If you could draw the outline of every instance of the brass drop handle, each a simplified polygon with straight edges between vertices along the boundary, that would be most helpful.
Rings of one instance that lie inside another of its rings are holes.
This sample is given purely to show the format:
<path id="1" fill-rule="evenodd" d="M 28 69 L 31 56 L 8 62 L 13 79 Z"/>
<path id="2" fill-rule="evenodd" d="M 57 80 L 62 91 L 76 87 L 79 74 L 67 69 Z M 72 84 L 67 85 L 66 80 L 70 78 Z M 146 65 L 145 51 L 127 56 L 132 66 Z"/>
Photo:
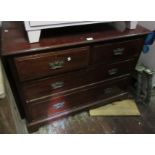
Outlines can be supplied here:
<path id="1" fill-rule="evenodd" d="M 62 60 L 56 60 L 58 61 L 50 62 L 49 65 L 50 69 L 54 69 L 52 70 L 63 68 L 64 64 L 64 61 Z"/>
<path id="2" fill-rule="evenodd" d="M 57 110 L 63 108 L 65 104 L 65 102 L 60 102 L 58 103 L 53 105 L 52 107 Z"/>
<path id="3" fill-rule="evenodd" d="M 118 56 L 123 55 L 123 53 L 125 49 L 126 48 L 116 48 L 118 49 L 114 49 L 113 52 L 114 56 Z"/>
<path id="4" fill-rule="evenodd" d="M 62 88 L 64 86 L 64 82 L 63 81 L 59 81 L 51 84 L 51 88 L 54 89 Z"/>
<path id="5" fill-rule="evenodd" d="M 114 75 L 118 73 L 118 69 L 117 68 L 113 68 L 113 69 L 108 70 L 108 74 L 110 75 Z"/>

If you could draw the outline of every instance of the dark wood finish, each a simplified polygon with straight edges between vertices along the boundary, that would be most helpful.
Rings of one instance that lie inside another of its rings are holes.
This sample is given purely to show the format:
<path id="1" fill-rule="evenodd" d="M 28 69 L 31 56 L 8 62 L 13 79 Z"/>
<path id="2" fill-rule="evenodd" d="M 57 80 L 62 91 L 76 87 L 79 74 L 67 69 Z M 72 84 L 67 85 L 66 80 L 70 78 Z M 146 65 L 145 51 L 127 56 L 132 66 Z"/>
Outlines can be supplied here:
<path id="1" fill-rule="evenodd" d="M 31 117 L 31 119 L 30 121 L 46 118 L 54 115 L 55 118 L 58 113 L 58 116 L 61 112 L 68 113 L 69 113 L 75 110 L 74 109 L 83 109 L 83 107 L 89 107 L 98 104 L 105 104 L 105 102 L 104 100 L 108 98 L 114 98 L 118 96 L 122 96 L 127 94 L 127 92 L 122 91 L 119 87 L 121 86 L 119 85 L 125 84 L 128 79 L 126 78 L 122 80 L 117 80 L 107 82 L 109 83 L 99 84 L 86 89 L 81 89 L 77 91 L 79 92 L 73 92 L 68 94 L 58 95 L 46 98 L 47 99 L 42 99 L 42 101 L 38 101 L 34 103 L 30 103 L 26 105 L 28 105 L 29 113 Z M 116 87 L 111 87 L 114 85 Z"/>
<path id="2" fill-rule="evenodd" d="M 87 85 L 94 85 L 97 83 L 101 83 L 105 81 L 108 81 L 108 79 L 115 78 L 128 75 L 132 72 L 135 65 L 136 60 L 130 60 L 132 61 L 128 61 L 115 64 L 107 65 L 100 65 L 87 69 L 76 72 L 68 73 L 61 75 L 56 76 L 44 79 L 33 81 L 28 83 L 24 83 L 22 88 L 26 99 L 26 102 L 31 102 L 34 100 L 36 100 L 42 97 L 46 97 L 55 95 L 58 93 L 62 93 L 65 91 L 69 92 L 70 91 L 74 90 L 79 87 L 87 87 Z M 58 86 L 56 87 L 53 86 L 54 84 Z"/>
<path id="3" fill-rule="evenodd" d="M 68 116 L 54 121 L 49 124 L 49 125 L 43 127 L 38 131 L 34 133 L 40 134 L 42 133 L 47 134 L 45 133 L 54 134 L 155 134 L 155 98 L 153 97 L 150 105 L 138 105 L 141 115 L 142 116 L 127 116 L 121 117 L 123 116 L 107 117 L 99 116 L 93 117 L 89 115 L 89 112 L 85 111 L 77 114 Z"/>
<path id="4" fill-rule="evenodd" d="M 93 46 L 92 57 L 94 63 L 109 63 L 127 60 L 131 58 L 131 56 L 132 54 L 132 57 L 136 57 L 139 53 L 139 52 L 142 48 L 141 44 L 142 45 L 144 41 L 144 39 L 142 38 L 140 39 L 135 39 L 128 41 L 116 42 L 111 44 L 111 43 L 104 44 L 100 44 Z"/>
<path id="5" fill-rule="evenodd" d="M 88 66 L 89 62 L 89 47 L 80 47 L 82 48 L 67 49 L 64 51 L 58 51 L 45 53 L 32 55 L 27 56 L 17 57 L 15 58 L 15 62 L 17 69 L 18 74 L 21 81 L 27 80 L 44 77 L 45 76 L 52 75 L 69 71 L 82 68 Z"/>
<path id="6" fill-rule="evenodd" d="M 134 30 L 128 30 L 128 29 L 121 31 L 114 28 L 106 24 L 99 24 L 76 27 L 48 30 L 43 31 L 39 43 L 29 44 L 25 32 L 22 22 L 4 22 L 2 32 L 2 49 L 1 53 L 3 62 L 10 82 L 13 86 L 12 89 L 15 95 L 18 96 L 19 103 L 20 111 L 24 111 L 27 122 L 28 129 L 32 132 L 42 125 L 69 114 L 78 112 L 80 110 L 88 109 L 93 106 L 96 106 L 127 97 L 127 88 L 130 84 L 131 74 L 136 64 L 137 60 L 142 48 L 145 37 L 149 31 L 140 26 L 139 26 Z M 109 95 L 105 94 L 105 90 L 110 91 Z M 86 39 L 90 37 L 94 38 L 90 41 Z M 115 89 L 105 89 L 111 87 Z M 8 32 L 5 31 L 7 28 Z"/>
<path id="7" fill-rule="evenodd" d="M 149 31 L 146 29 L 138 25 L 137 28 L 132 30 L 126 29 L 122 31 L 118 30 L 117 29 L 112 27 L 107 24 L 96 24 L 88 26 L 82 26 L 54 29 L 43 30 L 41 36 L 40 42 L 38 43 L 29 44 L 28 39 L 25 32 L 23 23 L 21 22 L 3 22 L 2 29 L 2 49 L 1 54 L 4 55 L 13 55 L 20 54 L 35 53 L 38 51 L 43 51 L 48 49 L 52 49 L 61 48 L 80 45 L 85 45 L 95 43 L 110 41 L 121 39 L 132 39 L 135 37 L 142 37 L 146 35 Z M 89 37 L 95 38 L 93 39 L 95 40 L 89 41 L 85 39 Z M 5 30 L 9 30 L 8 32 L 4 32 Z"/>

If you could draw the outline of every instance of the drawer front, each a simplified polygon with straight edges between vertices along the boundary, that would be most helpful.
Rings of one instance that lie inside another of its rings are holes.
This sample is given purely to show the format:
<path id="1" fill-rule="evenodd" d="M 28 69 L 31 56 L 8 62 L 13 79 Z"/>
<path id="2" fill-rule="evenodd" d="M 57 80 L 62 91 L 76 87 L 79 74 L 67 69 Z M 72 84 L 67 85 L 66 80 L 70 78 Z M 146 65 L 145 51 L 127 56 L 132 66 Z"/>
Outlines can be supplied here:
<path id="1" fill-rule="evenodd" d="M 124 60 L 130 59 L 136 56 L 141 52 L 143 45 L 144 40 L 142 39 L 137 39 L 135 40 L 127 41 L 114 43 L 110 44 L 97 45 L 93 47 L 92 54 L 93 55 L 92 58 L 93 63 L 109 63 L 118 62 Z"/>
<path id="2" fill-rule="evenodd" d="M 44 77 L 49 75 L 53 75 L 55 74 L 64 72 L 72 70 L 79 69 L 85 67 L 89 64 L 89 47 L 82 47 L 80 48 L 75 48 L 62 51 L 60 51 L 45 53 L 33 55 L 26 56 L 20 57 L 15 58 L 15 62 L 19 78 L 22 81 L 27 80 Z"/>
<path id="3" fill-rule="evenodd" d="M 65 112 L 67 114 L 74 110 L 76 107 L 76 112 L 78 108 L 82 108 L 89 107 L 93 102 L 102 101 L 103 99 L 107 99 L 109 97 L 114 96 L 118 94 L 121 94 L 122 90 L 120 90 L 121 86 L 121 85 L 125 85 L 129 79 L 120 79 L 115 81 L 108 83 L 107 83 L 103 85 L 99 85 L 95 87 L 93 87 L 87 90 L 82 90 L 78 92 L 67 95 L 62 95 L 58 97 L 55 97 L 49 98 L 41 102 L 38 102 L 34 104 L 31 104 L 27 105 L 27 108 L 29 115 L 30 122 L 36 120 L 47 118 L 51 116 L 58 115 Z M 112 85 L 115 85 L 115 87 L 112 87 Z"/>
<path id="4" fill-rule="evenodd" d="M 54 95 L 60 92 L 63 92 L 67 90 L 71 90 L 77 88 L 81 86 L 85 86 L 90 84 L 94 84 L 98 82 L 117 77 L 128 74 L 134 69 L 135 63 L 137 61 L 133 60 L 132 61 L 128 61 L 116 64 L 106 66 L 104 65 L 99 65 L 94 67 L 94 68 L 77 71 L 73 73 L 67 73 L 63 75 L 54 76 L 52 77 L 40 80 L 36 80 L 36 81 L 23 84 L 23 89 L 24 95 L 28 103 L 29 102 L 33 102 L 33 100 L 36 100 L 43 97 L 50 96 Z"/>

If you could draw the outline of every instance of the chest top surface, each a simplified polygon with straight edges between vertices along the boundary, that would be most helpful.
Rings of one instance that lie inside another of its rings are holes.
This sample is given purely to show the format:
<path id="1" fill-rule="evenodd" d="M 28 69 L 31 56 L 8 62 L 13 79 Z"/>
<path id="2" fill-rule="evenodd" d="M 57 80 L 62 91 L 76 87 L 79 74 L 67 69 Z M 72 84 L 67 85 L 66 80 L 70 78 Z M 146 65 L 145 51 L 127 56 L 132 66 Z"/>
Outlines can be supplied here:
<path id="1" fill-rule="evenodd" d="M 44 50 L 51 49 L 55 49 L 57 48 L 81 45 L 85 45 L 98 42 L 118 39 L 132 37 L 140 36 L 145 35 L 149 33 L 149 30 L 146 29 L 138 25 L 136 29 L 132 30 L 129 29 L 119 30 L 107 24 L 98 24 L 82 26 L 71 27 L 43 30 L 41 34 L 41 38 L 39 43 L 36 43 L 30 44 L 27 37 L 26 32 L 24 28 L 23 22 L 4 22 L 2 28 L 1 49 L 1 55 L 3 56 L 20 54 L 27 53 Z M 87 38 L 91 38 L 92 39 L 87 39 Z"/>

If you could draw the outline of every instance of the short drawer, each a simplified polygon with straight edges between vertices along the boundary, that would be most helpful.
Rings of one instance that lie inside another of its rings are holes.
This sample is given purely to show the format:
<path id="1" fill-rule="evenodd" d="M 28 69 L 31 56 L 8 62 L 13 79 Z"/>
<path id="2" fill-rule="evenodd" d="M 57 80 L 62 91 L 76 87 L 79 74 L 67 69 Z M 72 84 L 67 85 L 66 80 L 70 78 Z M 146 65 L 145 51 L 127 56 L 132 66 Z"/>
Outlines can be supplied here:
<path id="1" fill-rule="evenodd" d="M 27 102 L 32 102 L 41 98 L 46 98 L 44 97 L 52 96 L 58 93 L 68 91 L 66 90 L 72 91 L 72 89 L 75 89 L 79 87 L 85 87 L 88 85 L 92 85 L 96 83 L 110 79 L 119 77 L 120 76 L 130 74 L 133 69 L 134 69 L 136 60 L 131 60 L 133 61 L 128 61 L 110 65 L 98 65 L 92 68 L 82 70 L 70 73 L 65 73 L 64 75 L 60 75 L 54 76 L 47 78 L 30 82 L 25 83 L 22 85 L 23 91 L 25 97 Z"/>
<path id="2" fill-rule="evenodd" d="M 100 44 L 93 46 L 92 55 L 92 59 L 93 63 L 111 63 L 118 62 L 124 60 L 130 59 L 137 56 L 141 52 L 143 45 L 144 40 L 142 39 L 138 39 L 134 40 L 121 42 L 111 43 L 104 44 Z"/>
<path id="3" fill-rule="evenodd" d="M 114 100 L 115 96 L 119 96 L 120 97 L 123 92 L 121 85 L 125 85 L 128 79 L 123 78 L 125 79 L 121 79 L 114 81 L 108 82 L 105 84 L 96 86 L 86 90 L 82 90 L 71 94 L 48 98 L 40 102 L 32 103 L 34 104 L 29 104 L 27 105 L 27 109 L 29 114 L 30 122 L 33 121 L 41 119 L 45 119 L 49 117 L 54 117 L 58 116 L 82 109 L 95 105 L 99 103 L 104 103 L 102 102 L 104 99 L 113 98 Z M 112 87 L 113 84 L 116 87 Z"/>
<path id="4" fill-rule="evenodd" d="M 53 75 L 55 74 L 69 71 L 82 68 L 87 66 L 89 62 L 89 47 L 79 47 L 81 48 L 76 48 L 60 51 L 51 52 L 38 54 L 26 56 L 18 57 L 14 59 L 17 70 L 17 71 L 19 78 L 21 81 L 33 79 L 44 77 L 49 75 Z"/>

